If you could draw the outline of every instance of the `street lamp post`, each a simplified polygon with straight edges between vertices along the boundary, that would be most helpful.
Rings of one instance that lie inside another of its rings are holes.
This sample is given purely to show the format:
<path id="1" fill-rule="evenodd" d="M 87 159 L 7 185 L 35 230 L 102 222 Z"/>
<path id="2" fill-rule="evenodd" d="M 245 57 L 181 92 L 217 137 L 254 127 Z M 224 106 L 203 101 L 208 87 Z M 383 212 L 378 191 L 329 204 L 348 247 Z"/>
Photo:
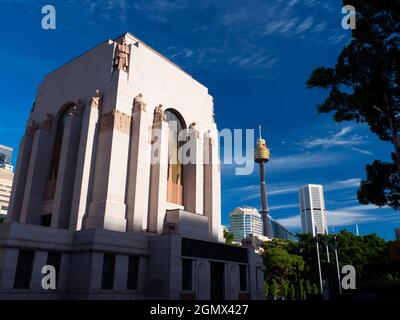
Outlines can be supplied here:
<path id="1" fill-rule="evenodd" d="M 334 248 L 337 271 L 337 275 L 338 281 L 339 293 L 342 294 L 341 281 L 341 279 L 339 267 L 339 263 L 337 249 L 337 242 L 336 235 L 334 231 L 333 229 L 333 235 L 334 235 L 333 239 L 334 243 Z"/>
<path id="2" fill-rule="evenodd" d="M 319 277 L 320 289 L 320 293 L 323 294 L 323 288 L 322 275 L 320 259 L 319 248 L 319 244 L 318 237 L 317 228 L 315 228 L 315 235 L 316 243 L 317 259 L 318 267 Z"/>

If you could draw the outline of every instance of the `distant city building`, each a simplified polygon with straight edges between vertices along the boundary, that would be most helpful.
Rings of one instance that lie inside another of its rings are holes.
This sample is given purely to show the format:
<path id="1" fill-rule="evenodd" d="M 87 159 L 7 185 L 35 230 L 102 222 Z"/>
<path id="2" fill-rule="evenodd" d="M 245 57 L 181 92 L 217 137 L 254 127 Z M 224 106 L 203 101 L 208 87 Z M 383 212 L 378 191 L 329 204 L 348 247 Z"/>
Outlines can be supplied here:
<path id="1" fill-rule="evenodd" d="M 296 240 L 296 236 L 295 233 L 289 230 L 269 215 L 268 216 L 270 228 L 269 234 L 271 234 L 271 237 L 267 237 L 263 235 L 263 218 L 262 214 L 258 212 L 257 208 L 247 207 L 239 207 L 230 213 L 230 227 L 229 231 L 233 234 L 234 241 L 240 243 L 241 243 L 243 239 L 251 237 L 256 238 L 265 241 L 275 238 L 291 240 Z"/>
<path id="2" fill-rule="evenodd" d="M 315 235 L 315 231 L 320 234 L 328 233 L 328 228 L 326 216 L 326 210 L 325 205 L 322 185 L 308 184 L 299 189 L 299 197 L 300 207 L 301 221 L 303 233 L 310 233 Z"/>
<path id="3" fill-rule="evenodd" d="M 12 155 L 13 149 L 9 147 L 2 145 L 0 145 L 0 168 L 5 169 L 12 171 L 13 169 L 12 162 Z"/>
<path id="4" fill-rule="evenodd" d="M 255 236 L 258 235 L 263 235 L 263 228 L 262 217 L 258 210 L 254 208 L 248 207 L 238 207 L 231 212 L 229 217 L 230 221 L 230 231 L 233 235 L 234 242 L 242 243 L 240 242 L 251 235 Z"/>
<path id="5" fill-rule="evenodd" d="M 396 240 L 400 241 L 400 228 L 396 228 L 395 231 Z"/>
<path id="6" fill-rule="evenodd" d="M 4 145 L 0 145 L 0 217 L 4 217 L 7 213 L 10 199 L 13 180 L 13 166 L 11 165 L 12 153 L 13 149 Z"/>
<path id="7" fill-rule="evenodd" d="M 293 241 L 297 240 L 296 235 L 296 234 L 285 227 L 276 220 L 271 217 L 270 216 L 270 221 L 272 230 L 273 238 L 283 239 L 287 240 L 291 240 Z"/>

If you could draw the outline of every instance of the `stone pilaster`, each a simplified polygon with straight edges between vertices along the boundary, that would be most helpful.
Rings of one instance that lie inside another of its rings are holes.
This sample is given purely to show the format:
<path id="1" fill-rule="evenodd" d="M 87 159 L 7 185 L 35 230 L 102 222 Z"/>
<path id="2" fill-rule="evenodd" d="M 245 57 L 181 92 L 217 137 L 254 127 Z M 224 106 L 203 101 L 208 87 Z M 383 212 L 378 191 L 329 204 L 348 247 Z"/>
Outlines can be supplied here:
<path id="1" fill-rule="evenodd" d="M 71 216 L 69 228 L 73 230 L 80 230 L 82 227 L 83 217 L 87 212 L 90 201 L 94 170 L 92 167 L 92 162 L 95 162 L 96 156 L 96 151 L 99 114 L 98 105 L 92 103 L 87 109 L 86 107 L 83 114 L 82 123 L 81 136 L 79 146 L 78 159 L 77 157 L 74 191 L 71 208 Z"/>
<path id="2" fill-rule="evenodd" d="M 65 120 L 61 152 L 60 155 L 60 159 L 53 206 L 53 212 L 51 224 L 51 227 L 58 228 L 68 228 L 70 220 L 72 196 L 73 194 L 74 182 L 79 146 L 81 127 L 81 118 L 77 114 L 71 113 Z"/>
<path id="3" fill-rule="evenodd" d="M 238 300 L 239 298 L 240 286 L 240 280 L 239 265 L 237 264 L 230 263 L 226 265 L 227 275 L 226 274 L 227 297 L 225 297 L 229 300 Z M 246 277 L 247 275 L 249 273 L 246 273 Z M 248 285 L 248 281 L 247 279 L 247 283 Z"/>
<path id="4" fill-rule="evenodd" d="M 32 151 L 33 140 L 37 127 L 36 121 L 32 123 L 32 124 L 28 126 L 25 134 L 22 138 L 19 146 L 19 150 L 16 169 L 13 183 L 9 209 L 8 214 L 8 220 L 15 221 L 19 221 L 20 217 L 24 194 L 26 185 L 29 166 L 30 159 Z"/>
<path id="5" fill-rule="evenodd" d="M 203 187 L 204 189 L 203 182 L 204 171 L 203 164 L 203 136 L 200 136 L 198 132 L 194 130 L 189 130 L 188 135 L 189 141 L 185 143 L 189 145 L 190 151 L 190 162 L 185 165 L 185 210 L 189 212 L 200 214 L 204 214 L 203 205 Z"/>
<path id="6" fill-rule="evenodd" d="M 40 216 L 48 175 L 48 169 L 50 165 L 52 150 L 51 128 L 48 119 L 38 130 L 37 130 L 33 140 L 32 151 L 30 158 L 28 171 L 25 190 L 22 204 L 20 221 L 21 223 L 36 224 L 40 224 Z"/>
<path id="7" fill-rule="evenodd" d="M 125 197 L 129 143 L 129 137 L 131 120 L 131 116 L 114 109 L 110 112 L 102 115 L 100 122 L 98 141 L 96 154 L 95 173 L 93 185 L 92 197 L 87 218 L 85 221 L 85 228 L 95 228 L 112 230 L 126 232 L 126 212 Z"/>
<path id="8" fill-rule="evenodd" d="M 18 248 L 10 248 L 4 247 L 0 252 L 0 290 L 11 290 L 13 289 L 16 270 L 18 259 L 19 252 Z"/>
<path id="9" fill-rule="evenodd" d="M 220 175 L 220 168 L 218 138 L 216 127 L 215 127 L 211 134 L 205 135 L 204 142 L 204 212 L 209 220 L 209 232 L 210 240 L 217 241 L 222 241 L 221 211 L 221 203 L 220 198 L 221 194 Z"/>
<path id="10" fill-rule="evenodd" d="M 168 138 L 169 130 L 168 123 L 162 119 L 160 119 L 154 123 L 152 135 L 151 167 L 150 182 L 150 193 L 148 229 L 152 232 L 161 233 L 163 229 L 164 218 L 166 213 L 168 166 Z"/>
<path id="11" fill-rule="evenodd" d="M 209 300 L 211 292 L 210 291 L 210 262 L 206 260 L 194 260 L 196 270 L 195 275 L 195 281 L 196 299 L 199 300 Z"/>
<path id="12" fill-rule="evenodd" d="M 248 253 L 248 290 L 251 300 L 260 300 L 264 299 L 264 276 L 263 271 L 264 267 L 262 258 L 254 251 L 254 247 L 250 245 L 247 249 Z"/>
<path id="13" fill-rule="evenodd" d="M 150 180 L 150 171 L 151 133 L 152 117 L 144 110 L 136 110 L 132 116 L 132 120 L 131 139 L 129 157 L 129 171 L 127 191 L 127 208 L 128 230 L 146 230 L 148 221 L 149 188 Z"/>
<path id="14" fill-rule="evenodd" d="M 116 255 L 115 267 L 114 286 L 114 290 L 126 291 L 127 289 L 128 272 L 129 264 L 129 256 L 125 255 Z"/>
<path id="15" fill-rule="evenodd" d="M 44 276 L 41 272 L 43 266 L 47 265 L 47 262 L 48 252 L 40 250 L 35 250 L 34 256 L 34 260 L 32 268 L 32 273 L 30 287 L 31 290 L 36 291 L 43 290 L 42 287 L 41 282 Z"/>

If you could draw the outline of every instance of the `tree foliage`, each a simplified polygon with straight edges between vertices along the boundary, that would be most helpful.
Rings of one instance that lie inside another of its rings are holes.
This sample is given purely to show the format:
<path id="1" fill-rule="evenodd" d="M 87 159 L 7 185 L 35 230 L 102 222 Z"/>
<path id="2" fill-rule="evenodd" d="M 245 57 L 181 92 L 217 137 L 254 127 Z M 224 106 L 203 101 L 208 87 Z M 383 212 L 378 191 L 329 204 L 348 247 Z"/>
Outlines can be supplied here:
<path id="1" fill-rule="evenodd" d="M 288 299 L 295 299 L 296 295 L 296 291 L 294 286 L 295 285 L 291 284 L 289 286 L 288 292 L 288 296 L 287 294 Z"/>
<path id="2" fill-rule="evenodd" d="M 270 291 L 271 297 L 275 300 L 279 293 L 279 288 L 277 283 L 275 279 L 273 279 L 271 280 Z"/>
<path id="3" fill-rule="evenodd" d="M 381 140 L 390 141 L 393 135 L 399 131 L 400 95 L 400 0 L 382 1 L 351 0 L 353 1 L 344 0 L 343 5 L 350 4 L 357 8 L 356 29 L 352 30 L 352 38 L 349 44 L 343 48 L 334 67 L 321 67 L 314 70 L 307 82 L 308 88 L 321 88 L 329 90 L 329 94 L 325 101 L 317 107 L 320 113 L 333 113 L 333 119 L 338 122 L 347 121 L 353 121 L 366 123 L 372 132 L 376 133 Z M 400 206 L 399 191 L 399 182 L 392 181 L 388 178 L 393 171 L 393 164 L 375 162 L 367 167 L 367 178 L 361 185 L 358 196 L 361 203 L 370 203 L 382 206 L 386 204 L 397 210 Z M 395 130 L 391 130 L 390 119 L 394 125 Z M 398 185 L 392 186 L 393 182 Z"/>
<path id="4" fill-rule="evenodd" d="M 265 297 L 268 297 L 269 295 L 269 285 L 267 281 L 265 281 L 264 284 L 264 293 Z"/>
<path id="5" fill-rule="evenodd" d="M 265 282 L 269 289 L 269 295 L 273 297 L 280 295 L 288 298 L 292 298 L 292 285 L 295 291 L 294 296 L 298 299 L 303 299 L 308 294 L 319 293 L 319 278 L 316 249 L 316 240 L 309 234 L 300 234 L 297 242 L 286 240 L 274 240 L 263 243 L 264 251 L 263 255 L 265 267 Z M 336 237 L 336 245 L 340 269 L 345 265 L 352 265 L 356 268 L 357 287 L 372 288 L 374 283 L 388 284 L 394 288 L 400 285 L 400 268 L 394 262 L 390 262 L 389 258 L 388 249 L 392 242 L 388 242 L 374 234 L 357 236 L 343 229 Z M 334 276 L 332 287 L 333 292 L 337 292 L 336 268 L 334 250 L 334 235 L 327 235 L 327 241 L 330 258 L 330 263 L 328 263 L 325 239 L 325 235 L 318 235 L 321 265 L 328 269 L 322 268 L 323 278 L 326 279 L 327 269 Z"/>
<path id="6" fill-rule="evenodd" d="M 376 160 L 371 165 L 367 165 L 366 168 L 367 175 L 366 179 L 362 181 L 357 195 L 360 203 L 365 204 L 372 203 L 381 207 L 387 205 L 396 210 L 400 209 L 400 180 L 394 180 L 390 178 L 394 170 L 392 164 Z"/>
<path id="7" fill-rule="evenodd" d="M 288 253 L 286 250 L 278 247 L 279 248 L 271 248 L 266 251 L 264 255 L 264 262 L 266 269 L 267 278 L 273 278 L 277 279 L 280 285 L 283 285 L 286 279 L 290 277 L 295 277 L 296 271 L 298 267 L 299 271 L 304 269 L 304 262 L 301 256 Z"/>
<path id="8" fill-rule="evenodd" d="M 228 244 L 232 244 L 233 240 L 233 234 L 227 230 L 225 228 L 223 231 L 223 235 L 225 239 L 225 242 Z"/>

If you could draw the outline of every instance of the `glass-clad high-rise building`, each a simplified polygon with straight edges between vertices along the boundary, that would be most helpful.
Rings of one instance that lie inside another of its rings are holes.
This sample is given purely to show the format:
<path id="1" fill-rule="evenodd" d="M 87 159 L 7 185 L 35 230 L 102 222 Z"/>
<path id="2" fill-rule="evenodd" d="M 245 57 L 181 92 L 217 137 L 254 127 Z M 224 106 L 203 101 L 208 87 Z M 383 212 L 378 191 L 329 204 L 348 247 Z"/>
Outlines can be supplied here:
<path id="1" fill-rule="evenodd" d="M 297 241 L 297 238 L 295 233 L 291 231 L 276 220 L 270 217 L 270 221 L 271 225 L 273 238 L 288 240 Z"/>
<path id="2" fill-rule="evenodd" d="M 328 229 L 326 215 L 326 211 L 324 199 L 323 189 L 322 185 L 308 184 L 299 189 L 299 197 L 300 207 L 301 221 L 303 233 L 311 233 L 314 237 L 316 233 L 321 234 L 328 233 Z"/>
<path id="3" fill-rule="evenodd" d="M 246 207 L 239 207 L 230 212 L 230 225 L 229 229 L 233 236 L 235 242 L 240 242 L 251 235 L 256 236 L 263 236 L 263 220 L 261 215 L 256 208 Z M 297 241 L 296 235 L 270 216 L 268 214 L 268 220 L 270 224 L 270 239 L 275 238 Z"/>
<path id="4" fill-rule="evenodd" d="M 11 163 L 12 157 L 12 153 L 13 149 L 6 146 L 0 145 L 0 218 L 4 218 L 7 214 L 9 205 L 13 180 L 13 167 Z"/>
<path id="5" fill-rule="evenodd" d="M 0 168 L 11 170 L 12 170 L 12 164 L 11 166 L 12 157 L 12 153 L 13 149 L 9 147 L 2 145 L 0 145 Z"/>
<path id="6" fill-rule="evenodd" d="M 257 209 L 249 207 L 238 207 L 233 210 L 230 214 L 230 225 L 229 229 L 233 236 L 233 240 L 240 243 L 243 239 L 247 238 L 251 234 L 255 236 L 263 234 L 263 226 L 261 214 L 259 213 Z"/>

